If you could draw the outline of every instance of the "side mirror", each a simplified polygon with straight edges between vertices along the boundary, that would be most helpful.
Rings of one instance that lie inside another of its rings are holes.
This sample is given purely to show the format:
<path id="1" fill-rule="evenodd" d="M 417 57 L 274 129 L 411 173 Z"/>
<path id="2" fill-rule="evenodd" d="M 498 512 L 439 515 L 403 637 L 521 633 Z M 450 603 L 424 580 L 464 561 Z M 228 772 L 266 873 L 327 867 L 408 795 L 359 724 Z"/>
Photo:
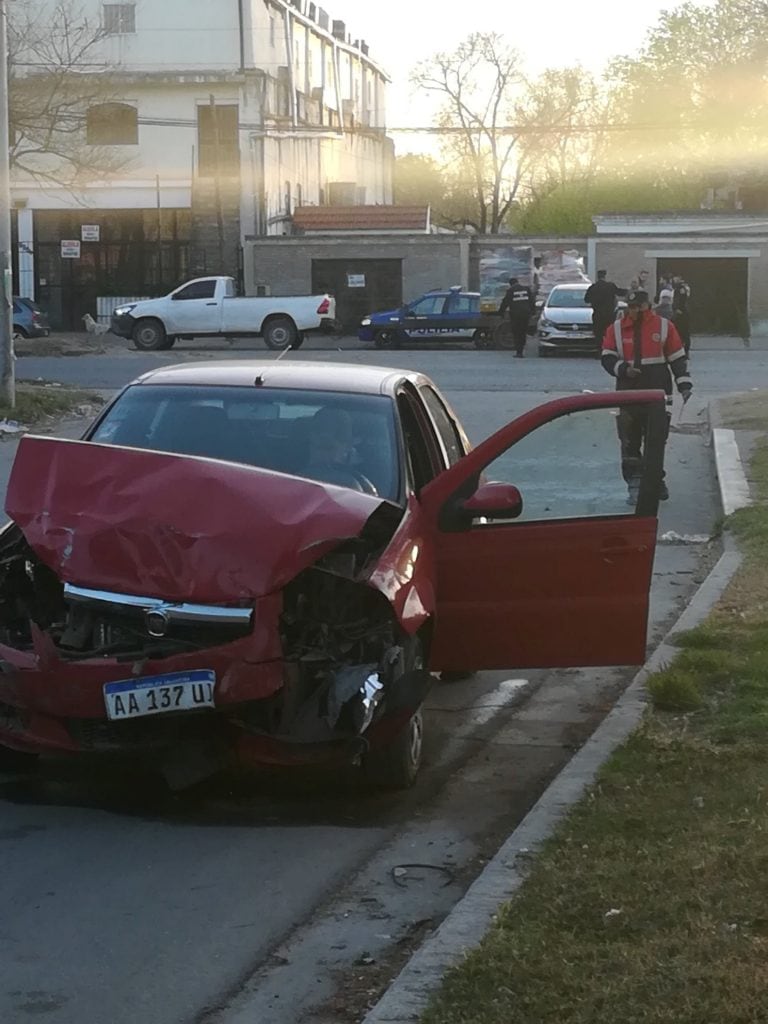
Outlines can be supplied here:
<path id="1" fill-rule="evenodd" d="M 489 482 L 481 484 L 475 492 L 467 499 L 461 503 L 460 507 L 463 512 L 469 514 L 472 518 L 511 519 L 519 517 L 523 510 L 523 497 L 516 486 L 501 482 Z"/>

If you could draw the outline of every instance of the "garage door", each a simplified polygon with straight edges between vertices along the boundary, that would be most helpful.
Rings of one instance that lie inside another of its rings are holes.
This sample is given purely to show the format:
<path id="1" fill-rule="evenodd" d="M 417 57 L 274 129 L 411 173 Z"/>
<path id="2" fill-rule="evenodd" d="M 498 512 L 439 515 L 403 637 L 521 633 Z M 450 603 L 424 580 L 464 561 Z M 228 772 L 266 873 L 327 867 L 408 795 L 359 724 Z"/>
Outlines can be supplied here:
<path id="1" fill-rule="evenodd" d="M 402 304 L 402 260 L 397 259 L 327 260 L 312 260 L 312 293 L 331 292 L 336 298 L 336 315 L 348 332 L 356 332 L 361 319 L 372 312 L 399 308 Z"/>
<path id="2" fill-rule="evenodd" d="M 657 272 L 659 277 L 675 274 L 682 276 L 691 287 L 690 313 L 692 334 L 718 334 L 747 336 L 748 314 L 748 258 L 692 258 L 680 259 L 667 257 L 658 259 Z"/>

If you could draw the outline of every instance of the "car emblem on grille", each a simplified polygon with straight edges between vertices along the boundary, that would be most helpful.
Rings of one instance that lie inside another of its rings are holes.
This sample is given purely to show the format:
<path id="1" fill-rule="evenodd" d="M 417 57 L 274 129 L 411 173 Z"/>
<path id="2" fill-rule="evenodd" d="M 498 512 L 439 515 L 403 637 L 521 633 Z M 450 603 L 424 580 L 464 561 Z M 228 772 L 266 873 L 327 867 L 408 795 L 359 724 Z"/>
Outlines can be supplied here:
<path id="1" fill-rule="evenodd" d="M 166 612 L 158 610 L 148 610 L 145 616 L 145 625 L 150 636 L 157 638 L 165 637 L 167 633 L 169 624 L 169 617 Z"/>

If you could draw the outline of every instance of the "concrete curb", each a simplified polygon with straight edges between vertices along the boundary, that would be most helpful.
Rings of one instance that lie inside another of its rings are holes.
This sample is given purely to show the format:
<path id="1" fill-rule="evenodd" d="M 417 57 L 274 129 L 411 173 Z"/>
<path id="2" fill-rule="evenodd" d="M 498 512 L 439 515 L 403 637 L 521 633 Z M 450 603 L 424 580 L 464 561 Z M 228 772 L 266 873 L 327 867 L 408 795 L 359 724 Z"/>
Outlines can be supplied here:
<path id="1" fill-rule="evenodd" d="M 645 684 L 648 676 L 671 662 L 678 652 L 670 640 L 677 633 L 694 628 L 706 618 L 739 567 L 742 557 L 731 538 L 726 535 L 724 552 L 683 613 L 597 730 L 556 778 L 433 935 L 419 948 L 379 1001 L 364 1018 L 362 1024 L 417 1024 L 446 973 L 482 942 L 502 905 L 512 898 L 525 881 L 532 853 L 545 841 L 592 784 L 604 763 L 638 726 L 646 705 Z M 732 447 L 727 438 L 714 446 L 716 465 L 724 507 L 742 507 L 751 500 L 734 436 Z"/>
<path id="2" fill-rule="evenodd" d="M 724 515 L 729 516 L 739 509 L 748 506 L 751 502 L 750 488 L 744 470 L 734 430 L 720 428 L 715 428 L 712 432 L 719 487 Z"/>

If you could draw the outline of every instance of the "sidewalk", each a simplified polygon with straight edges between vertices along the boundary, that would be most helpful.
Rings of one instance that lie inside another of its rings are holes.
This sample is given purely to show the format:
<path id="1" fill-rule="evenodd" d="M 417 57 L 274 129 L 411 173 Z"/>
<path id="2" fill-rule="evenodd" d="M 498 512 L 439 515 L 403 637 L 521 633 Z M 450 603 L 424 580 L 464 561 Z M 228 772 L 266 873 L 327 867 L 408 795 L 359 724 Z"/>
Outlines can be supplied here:
<path id="1" fill-rule="evenodd" d="M 456 907 L 414 956 L 362 1024 L 482 1024 L 569 1021 L 611 1024 L 615 1021 L 725 1021 L 725 1016 L 708 1017 L 694 1001 L 688 1014 L 670 1015 L 669 1004 L 654 1012 L 654 974 L 674 951 L 662 946 L 669 922 L 659 923 L 660 942 L 645 965 L 641 946 L 657 923 L 648 921 L 654 889 L 672 879 L 693 920 L 700 899 L 706 898 L 708 874 L 702 866 L 699 881 L 683 856 L 675 863 L 673 836 L 691 810 L 673 806 L 681 788 L 670 769 L 670 783 L 679 787 L 664 794 L 661 805 L 645 808 L 642 801 L 659 796 L 647 778 L 637 779 L 640 789 L 632 795 L 637 822 L 667 818 L 661 845 L 670 855 L 665 867 L 641 884 L 651 887 L 639 894 L 640 905 L 628 906 L 627 891 L 632 889 L 634 869 L 620 883 L 601 867 L 600 856 L 579 839 L 579 822 L 593 813 L 596 791 L 608 808 L 600 844 L 607 850 L 616 843 L 616 864 L 624 852 L 636 849 L 638 866 L 658 838 L 653 827 L 636 834 L 621 813 L 625 798 L 619 768 L 617 798 L 602 795 L 607 763 L 617 751 L 630 766 L 628 778 L 646 769 L 623 744 L 636 735 L 647 709 L 649 679 L 675 682 L 673 665 L 682 651 L 669 640 L 704 624 L 741 565 L 742 557 L 730 535 L 725 535 L 725 552 L 673 629 L 590 740 L 559 775 Z M 745 396 L 725 427 L 718 409 L 714 409 L 714 449 L 724 506 L 732 513 L 752 501 L 740 454 L 753 449 L 760 411 L 766 424 L 766 396 Z M 739 930 L 739 907 L 712 910 L 728 916 L 728 929 Z M 685 974 L 672 959 L 667 974 L 683 988 L 690 979 Z M 603 907 L 594 924 L 584 918 L 583 905 Z M 739 1005 L 731 1020 L 759 1020 Z M 629 979 L 623 989 L 636 985 L 631 998 L 622 989 L 624 965 Z M 696 792 L 707 792 L 707 779 L 701 778 Z M 683 842 L 696 849 L 696 838 L 686 835 Z M 561 838 L 556 849 L 548 842 L 555 833 Z M 701 985 L 706 985 L 707 969 L 702 965 Z M 699 860 L 708 861 L 703 847 Z M 549 929 L 541 922 L 549 916 Z"/>

